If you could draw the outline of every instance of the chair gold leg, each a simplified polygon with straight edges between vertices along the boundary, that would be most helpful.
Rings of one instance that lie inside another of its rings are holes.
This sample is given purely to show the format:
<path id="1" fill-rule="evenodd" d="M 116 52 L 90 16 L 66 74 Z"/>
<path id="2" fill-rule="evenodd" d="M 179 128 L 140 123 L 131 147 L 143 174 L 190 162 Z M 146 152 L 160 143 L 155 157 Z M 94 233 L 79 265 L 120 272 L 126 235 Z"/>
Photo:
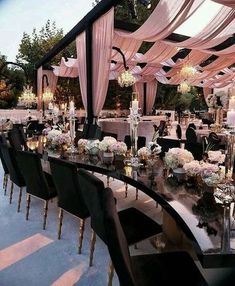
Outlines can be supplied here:
<path id="1" fill-rule="evenodd" d="M 92 228 L 91 237 L 90 252 L 89 264 L 90 268 L 93 264 L 93 258 L 95 246 L 96 238 L 96 234 Z"/>
<path id="2" fill-rule="evenodd" d="M 21 186 L 20 188 L 18 202 L 17 212 L 20 212 L 21 201 L 22 197 L 22 192 L 23 188 Z"/>
<path id="3" fill-rule="evenodd" d="M 63 209 L 60 208 L 59 210 L 59 214 L 58 229 L 58 239 L 61 239 L 61 234 L 63 219 Z"/>
<path id="4" fill-rule="evenodd" d="M 125 198 L 127 198 L 128 188 L 128 184 L 126 182 L 125 184 Z"/>
<path id="5" fill-rule="evenodd" d="M 46 226 L 47 219 L 48 205 L 48 201 L 45 201 L 44 204 L 44 215 L 43 226 L 43 230 L 45 230 Z"/>
<path id="6" fill-rule="evenodd" d="M 6 196 L 7 190 L 8 180 L 8 176 L 9 178 L 8 174 L 5 175 L 5 179 L 4 192 L 5 197 Z"/>
<path id="7" fill-rule="evenodd" d="M 10 196 L 9 201 L 10 205 L 12 203 L 12 199 L 13 193 L 14 184 L 12 181 L 11 183 Z"/>
<path id="8" fill-rule="evenodd" d="M 29 214 L 30 206 L 31 198 L 30 194 L 27 194 L 27 198 L 26 213 L 26 220 L 30 219 L 29 218 Z"/>
<path id="9" fill-rule="evenodd" d="M 112 262 L 111 260 L 109 264 L 108 275 L 108 286 L 112 286 L 112 282 L 114 274 L 114 267 Z"/>
<path id="10" fill-rule="evenodd" d="M 78 250 L 78 254 L 81 254 L 82 248 L 83 239 L 85 226 L 85 219 L 80 219 L 80 223 L 79 234 L 79 243 Z"/>
<path id="11" fill-rule="evenodd" d="M 136 200 L 138 200 L 138 189 L 136 187 Z"/>

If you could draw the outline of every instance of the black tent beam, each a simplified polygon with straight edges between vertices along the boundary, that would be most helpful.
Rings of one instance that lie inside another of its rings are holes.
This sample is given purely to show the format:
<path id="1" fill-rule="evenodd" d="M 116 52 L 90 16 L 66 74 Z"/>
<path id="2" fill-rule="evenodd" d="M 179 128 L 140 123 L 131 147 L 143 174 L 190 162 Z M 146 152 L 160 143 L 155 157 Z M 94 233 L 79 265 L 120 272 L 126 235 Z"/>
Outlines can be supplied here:
<path id="1" fill-rule="evenodd" d="M 54 57 L 61 51 L 67 47 L 71 42 L 75 40 L 78 35 L 87 29 L 87 27 L 91 26 L 96 20 L 108 11 L 114 6 L 115 6 L 121 1 L 119 0 L 103 0 L 94 7 L 78 24 L 74 26 L 71 31 L 64 36 L 42 59 L 35 64 L 36 69 L 48 62 Z"/>

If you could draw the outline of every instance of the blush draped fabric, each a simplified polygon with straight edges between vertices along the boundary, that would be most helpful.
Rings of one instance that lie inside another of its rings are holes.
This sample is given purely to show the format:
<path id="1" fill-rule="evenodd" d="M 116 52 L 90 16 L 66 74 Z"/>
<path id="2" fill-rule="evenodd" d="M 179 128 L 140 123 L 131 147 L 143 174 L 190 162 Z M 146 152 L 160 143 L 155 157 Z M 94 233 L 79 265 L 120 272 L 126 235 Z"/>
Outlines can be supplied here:
<path id="1" fill-rule="evenodd" d="M 76 38 L 76 42 L 77 58 L 78 59 L 77 64 L 78 71 L 81 94 L 83 105 L 86 111 L 87 111 L 87 78 L 86 59 L 86 36 L 85 32 L 83 32 Z"/>
<path id="2" fill-rule="evenodd" d="M 196 0 L 198 1 L 190 0 L 170 0 L 172 1 L 165 0 L 161 0 L 152 13 L 142 26 L 136 31 L 132 33 L 127 35 L 126 33 L 120 32 L 118 34 L 124 37 L 133 38 L 137 40 L 148 41 L 152 42 L 158 40 L 164 39 L 169 35 L 197 10 L 205 0 Z"/>
<path id="3" fill-rule="evenodd" d="M 40 66 L 37 70 L 37 89 L 38 105 L 38 109 L 42 109 L 42 79 L 43 73 L 42 66 Z"/>
<path id="4" fill-rule="evenodd" d="M 110 63 L 112 47 L 114 24 L 113 17 L 114 19 L 114 7 L 96 21 L 94 21 L 92 35 L 93 33 L 93 40 L 92 44 L 93 48 L 92 54 L 93 64 L 93 80 L 92 84 L 93 90 L 93 108 L 94 116 L 98 117 L 101 110 L 102 110 L 105 100 L 109 81 Z"/>
<path id="5" fill-rule="evenodd" d="M 213 0 L 211 1 L 216 2 L 223 5 L 230 7 L 234 9 L 235 7 L 235 1 L 233 0 Z"/>
<path id="6" fill-rule="evenodd" d="M 212 89 L 208 87 L 203 87 L 203 93 L 206 104 L 207 103 L 206 99 L 208 96 L 208 95 L 212 93 Z"/>
<path id="7" fill-rule="evenodd" d="M 147 82 L 146 97 L 147 97 L 146 108 L 146 112 L 147 114 L 151 114 L 153 106 L 154 106 L 156 95 L 158 83 L 155 79 L 153 81 Z"/>

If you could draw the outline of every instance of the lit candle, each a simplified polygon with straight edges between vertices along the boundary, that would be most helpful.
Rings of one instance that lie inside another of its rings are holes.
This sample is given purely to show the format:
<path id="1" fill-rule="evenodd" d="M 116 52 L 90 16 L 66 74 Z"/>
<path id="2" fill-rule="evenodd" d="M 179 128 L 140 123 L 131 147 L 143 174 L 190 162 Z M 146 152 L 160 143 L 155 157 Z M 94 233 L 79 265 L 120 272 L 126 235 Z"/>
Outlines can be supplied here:
<path id="1" fill-rule="evenodd" d="M 49 110 L 53 110 L 53 106 L 52 102 L 49 102 L 48 107 Z"/>
<path id="2" fill-rule="evenodd" d="M 69 108 L 69 112 L 70 116 L 74 116 L 75 112 L 74 102 L 72 101 L 70 101 Z"/>
<path id="3" fill-rule="evenodd" d="M 230 110 L 232 111 L 228 111 L 227 114 L 227 124 L 230 126 L 235 126 L 235 110 Z"/>
<path id="4" fill-rule="evenodd" d="M 132 109 L 134 114 L 137 114 L 138 112 L 138 100 L 134 99 L 132 102 Z"/>

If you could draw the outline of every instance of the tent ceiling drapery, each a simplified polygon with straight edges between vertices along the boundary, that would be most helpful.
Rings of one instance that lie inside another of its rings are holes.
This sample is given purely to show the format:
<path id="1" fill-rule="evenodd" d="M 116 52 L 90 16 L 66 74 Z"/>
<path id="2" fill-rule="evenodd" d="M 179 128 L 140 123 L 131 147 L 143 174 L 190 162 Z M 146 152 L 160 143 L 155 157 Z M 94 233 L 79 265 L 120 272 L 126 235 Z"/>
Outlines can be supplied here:
<path id="1" fill-rule="evenodd" d="M 132 72 L 140 82 L 149 82 L 155 79 L 161 83 L 177 85 L 182 81 L 179 75 L 179 71 L 184 63 L 189 63 L 198 68 L 198 73 L 193 78 L 189 80 L 190 84 L 209 88 L 220 87 L 230 84 L 234 78 L 234 70 L 230 67 L 234 65 L 235 51 L 235 39 L 233 33 L 235 26 L 235 11 L 231 5 L 231 1 L 222 0 L 218 1 L 206 0 L 160 0 L 152 13 L 145 23 L 137 29 L 128 31 L 121 29 L 121 26 L 111 32 L 113 36 L 110 46 L 115 46 L 121 49 L 126 58 L 127 64 Z M 217 9 L 212 18 L 202 30 L 189 38 L 182 36 L 177 37 L 172 34 L 203 7 L 208 2 L 217 2 L 224 5 L 217 4 Z M 77 46 L 77 52 L 80 57 L 79 62 L 74 59 L 74 63 L 68 66 L 63 60 L 59 69 L 55 67 L 55 73 L 59 74 L 69 74 L 71 69 L 77 69 L 77 75 L 86 79 L 86 69 L 90 69 L 88 64 L 81 60 L 80 54 L 85 54 L 79 49 L 86 47 L 87 38 Z M 122 58 L 118 52 L 113 50 L 109 58 L 105 57 L 109 64 L 105 63 L 106 68 L 109 66 L 109 79 L 117 78 L 118 74 L 124 70 Z M 99 7 L 105 7 L 107 13 L 112 4 L 116 5 L 120 1 L 115 1 L 107 0 L 100 3 L 92 10 L 100 12 L 98 16 L 91 12 L 93 19 L 89 21 L 84 21 L 77 27 L 84 26 L 83 30 L 79 28 L 76 36 L 81 34 L 89 25 L 93 25 L 100 15 L 104 15 L 104 11 L 99 10 Z M 145 41 L 153 42 L 151 46 L 144 54 L 139 53 L 142 46 Z M 59 49 L 57 45 L 40 63 L 50 58 Z M 90 92 L 86 94 L 85 89 L 87 88 L 84 83 L 82 94 L 83 102 Z M 92 45 L 97 45 L 97 40 L 96 35 L 93 35 Z M 71 32 L 72 36 L 66 35 L 67 38 L 75 37 L 75 27 Z M 94 79 L 89 72 L 87 76 L 92 80 L 94 86 Z M 100 65 L 98 70 L 102 73 L 102 66 Z M 65 43 L 62 40 L 61 47 L 63 48 Z M 97 106 L 93 106 L 93 110 L 96 110 Z M 111 63 L 113 60 L 116 64 Z M 127 29 L 131 27 L 129 24 Z M 98 31 L 103 31 L 102 28 Z"/>
<path id="2" fill-rule="evenodd" d="M 128 65 L 138 80 L 152 80 L 153 77 L 163 83 L 172 84 L 179 84 L 181 80 L 177 75 L 183 64 L 188 63 L 198 67 L 199 74 L 190 81 L 191 84 L 198 86 L 208 86 L 210 81 L 212 89 L 217 84 L 221 84 L 222 77 L 215 78 L 215 75 L 221 73 L 225 67 L 229 67 L 234 64 L 235 50 L 235 44 L 222 50 L 217 51 L 213 48 L 232 36 L 235 29 L 235 10 L 228 6 L 231 1 L 215 1 L 225 5 L 221 7 L 207 26 L 202 29 L 198 34 L 190 38 L 180 42 L 173 42 L 165 38 L 170 34 L 199 9 L 207 0 L 188 1 L 182 0 L 161 0 L 151 15 L 143 25 L 133 33 L 115 29 L 112 44 L 120 48 L 124 54 Z M 63 59 L 59 69 L 55 67 L 55 74 L 62 76 L 75 76 L 78 63 L 73 59 L 73 65 L 70 65 L 70 60 L 66 63 Z M 115 61 L 117 65 L 110 67 L 110 79 L 116 78 L 124 69 L 121 56 L 117 51 L 113 50 L 111 60 Z M 191 52 L 184 58 L 179 58 L 175 61 L 171 58 L 176 56 L 180 47 L 191 49 Z M 139 53 L 139 49 L 144 41 L 151 41 L 155 41 L 151 48 L 144 54 Z M 203 67 L 199 66 L 213 54 L 219 56 L 216 60 Z M 159 74 L 163 66 L 171 67 L 168 72 Z M 233 79 L 232 75 L 228 78 L 224 77 L 229 85 Z M 142 68 L 137 64 L 146 63 L 146 66 Z M 165 20 L 161 21 L 164 16 Z M 158 19 L 157 24 L 156 26 L 156 19 Z"/>

